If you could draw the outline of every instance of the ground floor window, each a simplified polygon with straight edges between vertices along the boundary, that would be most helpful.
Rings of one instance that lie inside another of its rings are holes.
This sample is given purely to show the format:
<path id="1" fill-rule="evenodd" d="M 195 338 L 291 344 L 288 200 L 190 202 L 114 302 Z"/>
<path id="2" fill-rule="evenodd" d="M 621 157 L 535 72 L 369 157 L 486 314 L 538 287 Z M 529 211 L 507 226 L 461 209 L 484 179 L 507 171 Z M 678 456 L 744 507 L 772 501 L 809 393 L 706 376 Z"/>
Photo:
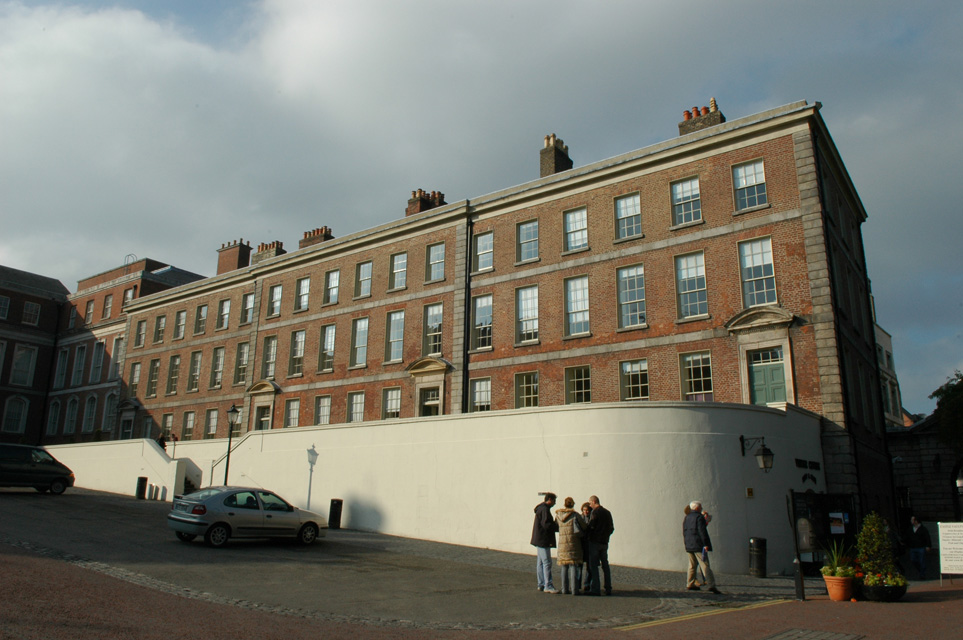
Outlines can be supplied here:
<path id="1" fill-rule="evenodd" d="M 705 401 L 709 402 L 713 400 L 710 353 L 707 351 L 681 355 L 681 361 L 683 392 L 683 399 L 691 401 Z"/>
<path id="2" fill-rule="evenodd" d="M 583 403 L 591 402 L 591 376 L 590 367 L 585 366 L 566 368 L 565 373 L 566 395 L 566 404 Z"/>
<path id="3" fill-rule="evenodd" d="M 515 375 L 515 408 L 535 407 L 539 406 L 539 387 L 538 372 L 528 372 Z"/>

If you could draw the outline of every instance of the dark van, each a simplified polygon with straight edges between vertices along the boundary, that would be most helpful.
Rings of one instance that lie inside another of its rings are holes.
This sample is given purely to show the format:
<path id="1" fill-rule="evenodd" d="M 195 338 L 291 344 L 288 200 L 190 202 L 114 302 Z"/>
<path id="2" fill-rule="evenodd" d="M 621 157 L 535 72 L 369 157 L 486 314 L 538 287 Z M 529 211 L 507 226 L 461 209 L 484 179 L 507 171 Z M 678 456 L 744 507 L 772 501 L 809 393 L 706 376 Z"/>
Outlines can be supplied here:
<path id="1" fill-rule="evenodd" d="M 32 487 L 41 492 L 49 491 L 55 494 L 62 494 L 68 486 L 74 486 L 75 476 L 70 469 L 58 461 L 43 448 L 25 445 L 0 443 L 0 487 Z"/>

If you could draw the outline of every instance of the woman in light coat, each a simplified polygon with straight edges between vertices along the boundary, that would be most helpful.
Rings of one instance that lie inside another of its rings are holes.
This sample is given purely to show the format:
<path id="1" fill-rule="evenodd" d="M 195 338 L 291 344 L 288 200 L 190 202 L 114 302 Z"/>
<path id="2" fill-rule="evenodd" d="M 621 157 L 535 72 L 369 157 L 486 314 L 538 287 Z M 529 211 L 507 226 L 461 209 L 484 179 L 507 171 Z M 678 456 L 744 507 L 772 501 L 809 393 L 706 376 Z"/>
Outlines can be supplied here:
<path id="1" fill-rule="evenodd" d="M 581 570 L 583 561 L 582 534 L 588 525 L 582 515 L 573 509 L 575 503 L 572 497 L 567 497 L 564 502 L 564 508 L 556 510 L 556 521 L 559 535 L 557 550 L 557 562 L 560 567 L 562 577 L 560 593 L 579 595 L 581 579 Z"/>

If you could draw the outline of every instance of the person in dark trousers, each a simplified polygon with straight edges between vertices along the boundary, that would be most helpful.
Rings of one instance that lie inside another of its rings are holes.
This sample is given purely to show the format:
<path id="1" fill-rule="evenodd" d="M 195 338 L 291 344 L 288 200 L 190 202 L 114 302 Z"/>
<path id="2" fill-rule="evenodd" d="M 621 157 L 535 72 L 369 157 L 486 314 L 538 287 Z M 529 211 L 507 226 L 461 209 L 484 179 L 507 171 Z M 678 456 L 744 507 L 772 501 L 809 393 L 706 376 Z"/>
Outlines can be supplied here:
<path id="1" fill-rule="evenodd" d="M 538 590 L 553 594 L 559 593 L 555 588 L 552 580 L 551 557 L 551 549 L 556 547 L 555 532 L 559 529 L 550 510 L 555 505 L 557 497 L 554 493 L 546 493 L 543 502 L 538 504 L 534 510 L 535 514 L 531 544 L 537 548 L 537 561 L 536 566 Z"/>
<path id="2" fill-rule="evenodd" d="M 689 565 L 687 575 L 686 589 L 696 591 L 701 589 L 696 582 L 696 566 L 700 567 L 703 573 L 709 593 L 720 594 L 715 585 L 715 579 L 709 563 L 708 552 L 713 551 L 701 503 L 697 501 L 692 501 L 689 506 L 690 510 L 683 520 L 683 533 L 685 549 L 689 558 Z"/>
<path id="3" fill-rule="evenodd" d="M 591 518 L 591 507 L 587 501 L 581 505 L 581 512 L 585 526 L 583 529 L 581 539 L 583 564 L 579 571 L 580 579 L 580 588 L 583 593 L 587 593 L 590 589 L 590 584 L 591 576 L 589 568 L 589 554 L 588 525 Z"/>
<path id="4" fill-rule="evenodd" d="M 910 553 L 910 558 L 919 575 L 919 579 L 926 580 L 926 552 L 930 550 L 932 546 L 930 534 L 925 526 L 914 516 L 911 517 L 911 527 L 908 536 L 908 545 Z"/>
<path id="5" fill-rule="evenodd" d="M 600 596 L 602 586 L 606 595 L 611 595 L 612 591 L 611 572 L 607 554 L 610 537 L 614 531 L 614 523 L 611 513 L 600 504 L 598 497 L 593 495 L 589 499 L 591 515 L 588 525 L 589 564 L 590 586 L 585 595 Z M 604 583 L 600 584 L 599 568 L 601 567 Z"/>

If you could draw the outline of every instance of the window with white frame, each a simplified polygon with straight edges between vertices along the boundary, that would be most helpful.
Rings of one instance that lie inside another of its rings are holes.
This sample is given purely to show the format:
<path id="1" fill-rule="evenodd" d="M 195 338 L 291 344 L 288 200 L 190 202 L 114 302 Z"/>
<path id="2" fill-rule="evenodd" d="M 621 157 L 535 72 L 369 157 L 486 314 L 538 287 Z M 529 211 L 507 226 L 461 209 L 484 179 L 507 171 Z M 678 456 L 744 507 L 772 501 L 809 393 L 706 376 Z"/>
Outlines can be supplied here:
<path id="1" fill-rule="evenodd" d="M 740 243 L 739 248 L 743 296 L 743 302 L 745 308 L 776 303 L 777 299 L 771 245 L 771 239 L 767 237 Z"/>
<path id="2" fill-rule="evenodd" d="M 472 271 L 476 272 L 485 271 L 493 268 L 493 232 L 489 231 L 484 233 L 477 234 L 474 238 L 474 245 Z"/>
<path id="3" fill-rule="evenodd" d="M 443 280 L 445 276 L 445 247 L 444 243 L 439 243 L 428 246 L 426 250 L 426 281 L 429 282 Z"/>
<path id="4" fill-rule="evenodd" d="M 247 373 L 249 364 L 250 352 L 250 345 L 248 342 L 238 343 L 236 354 L 234 376 L 234 384 L 246 384 L 247 380 Z"/>
<path id="5" fill-rule="evenodd" d="M 114 338 L 110 359 L 108 380 L 115 380 L 120 377 L 121 373 L 120 368 L 122 362 L 124 358 L 124 339 L 120 335 Z"/>
<path id="6" fill-rule="evenodd" d="M 195 411 L 186 411 L 183 416 L 181 439 L 184 440 L 188 440 L 192 439 L 193 435 L 195 420 Z"/>
<path id="7" fill-rule="evenodd" d="M 319 396 L 315 397 L 315 418 L 314 423 L 318 425 L 330 424 L 331 404 L 331 398 L 330 394 L 325 396 Z"/>
<path id="8" fill-rule="evenodd" d="M 173 333 L 173 339 L 181 339 L 185 337 L 186 317 L 186 310 L 182 310 L 175 313 L 175 321 Z"/>
<path id="9" fill-rule="evenodd" d="M 732 170 L 736 201 L 736 210 L 739 211 L 767 204 L 767 195 L 764 163 L 762 159 L 751 162 L 734 166 Z"/>
<path id="10" fill-rule="evenodd" d="M 51 436 L 56 435 L 58 430 L 61 406 L 59 401 L 54 400 L 50 406 L 46 428 L 46 435 Z"/>
<path id="11" fill-rule="evenodd" d="M 134 298 L 134 288 L 126 288 L 123 293 L 123 304 L 132 301 Z"/>
<path id="12" fill-rule="evenodd" d="M 191 353 L 188 382 L 187 387 L 187 391 L 198 391 L 199 387 L 199 381 L 202 363 L 202 352 L 196 351 Z"/>
<path id="13" fill-rule="evenodd" d="M 65 416 L 64 429 L 64 434 L 69 435 L 75 433 L 78 414 L 79 412 L 79 401 L 75 398 L 71 398 L 68 402 Z"/>
<path id="14" fill-rule="evenodd" d="M 626 196 L 615 199 L 616 231 L 616 239 L 622 239 L 636 237 L 642 235 L 640 196 L 639 194 L 631 194 Z"/>
<path id="15" fill-rule="evenodd" d="M 357 264 L 356 269 L 355 289 L 354 298 L 367 297 L 371 295 L 372 277 L 372 261 L 367 261 Z"/>
<path id="16" fill-rule="evenodd" d="M 217 409 L 206 409 L 205 430 L 205 438 L 212 438 L 216 437 L 218 417 L 218 413 Z"/>
<path id="17" fill-rule="evenodd" d="M 400 417 L 401 393 L 401 388 L 393 387 L 395 388 L 387 388 L 383 390 L 383 402 L 382 419 L 395 419 Z"/>
<path id="18" fill-rule="evenodd" d="M 407 252 L 393 254 L 390 259 L 389 290 L 401 289 L 406 287 L 407 257 Z"/>
<path id="19" fill-rule="evenodd" d="M 10 304 L 10 298 L 7 296 L 0 295 L 0 319 L 8 319 Z"/>
<path id="20" fill-rule="evenodd" d="M 88 300 L 86 303 L 84 319 L 84 324 L 88 325 L 94 323 L 94 307 L 95 303 L 94 300 Z"/>
<path id="21" fill-rule="evenodd" d="M 617 270 L 617 279 L 619 307 L 619 329 L 625 329 L 646 326 L 646 314 L 644 268 L 642 264 L 621 268 Z"/>
<path id="22" fill-rule="evenodd" d="M 335 343 L 336 329 L 335 325 L 326 325 L 321 328 L 321 343 L 319 351 L 319 358 L 318 371 L 332 371 L 335 352 Z"/>
<path id="23" fill-rule="evenodd" d="M 366 366 L 367 354 L 368 318 L 357 318 L 352 323 L 352 343 L 350 366 Z"/>
<path id="24" fill-rule="evenodd" d="M 68 349 L 64 348 L 59 350 L 58 354 L 55 377 L 54 388 L 59 389 L 65 387 L 69 353 Z M 4 353 L 4 343 L 0 343 L 0 361 L 1 363 Z"/>
<path id="25" fill-rule="evenodd" d="M 419 416 L 434 416 L 441 415 L 441 395 L 439 387 L 428 387 L 420 389 L 419 396 Z"/>
<path id="26" fill-rule="evenodd" d="M 334 304 L 338 303 L 339 293 L 340 270 L 334 270 L 326 273 L 325 276 L 325 289 L 323 299 L 323 304 Z"/>
<path id="27" fill-rule="evenodd" d="M 170 395 L 177 393 L 177 389 L 179 378 L 179 372 L 181 359 L 181 355 L 173 355 L 169 357 L 168 376 L 166 394 Z"/>
<path id="28" fill-rule="evenodd" d="M 538 240 L 538 220 L 533 220 L 520 223 L 516 226 L 516 262 L 524 262 L 538 259 L 539 255 Z"/>
<path id="29" fill-rule="evenodd" d="M 157 388 L 159 377 L 160 359 L 152 359 L 149 364 L 148 375 L 146 386 L 146 397 L 155 397 L 157 392 Z"/>
<path id="30" fill-rule="evenodd" d="M 520 288 L 516 290 L 516 343 L 537 341 L 539 337 L 538 319 L 538 285 Z"/>
<path id="31" fill-rule="evenodd" d="M 683 400 L 694 401 L 704 401 L 711 402 L 713 397 L 710 352 L 706 351 L 680 355 L 681 362 L 683 391 Z"/>
<path id="32" fill-rule="evenodd" d="M 292 332 L 291 337 L 291 343 L 289 357 L 289 363 L 288 376 L 294 376 L 303 375 L 303 366 L 306 332 L 302 330 Z"/>
<path id="33" fill-rule="evenodd" d="M 215 347 L 212 352 L 212 359 L 210 381 L 210 388 L 219 388 L 222 386 L 223 378 L 223 373 L 225 357 L 225 347 Z"/>
<path id="34" fill-rule="evenodd" d="M 39 323 L 41 309 L 41 305 L 37 303 L 29 301 L 25 301 L 23 311 L 22 323 L 28 325 L 37 326 Z"/>
<path id="35" fill-rule="evenodd" d="M 132 398 L 136 397 L 140 380 L 141 370 L 141 363 L 136 362 L 131 364 L 131 371 L 128 386 L 128 397 Z"/>
<path id="36" fill-rule="evenodd" d="M 206 330 L 206 325 L 208 310 L 208 305 L 204 304 L 197 307 L 195 313 L 194 334 L 203 334 Z"/>
<path id="37" fill-rule="evenodd" d="M 25 433 L 25 428 L 28 411 L 28 401 L 24 398 L 20 396 L 11 396 L 5 401 L 2 428 L 2 432 L 20 434 Z"/>
<path id="38" fill-rule="evenodd" d="M 297 311 L 307 310 L 309 308 L 310 288 L 310 278 L 308 277 L 297 279 L 296 286 L 295 305 L 294 310 Z"/>
<path id="39" fill-rule="evenodd" d="M 78 345 L 75 350 L 72 376 L 71 377 L 71 386 L 78 386 L 82 383 L 83 375 L 86 363 L 86 345 Z"/>
<path id="40" fill-rule="evenodd" d="M 111 393 L 106 397 L 104 414 L 101 429 L 106 432 L 112 432 L 116 423 L 116 413 L 118 398 L 117 394 Z"/>
<path id="41" fill-rule="evenodd" d="M 701 221 L 701 202 L 698 176 L 696 177 L 672 183 L 671 190 L 673 217 L 673 225 L 681 225 Z"/>
<path id="42" fill-rule="evenodd" d="M 161 426 L 161 435 L 166 438 L 170 438 L 172 433 L 173 419 L 173 414 L 167 414 L 162 415 Z"/>
<path id="43" fill-rule="evenodd" d="M 254 293 L 249 293 L 242 296 L 242 304 L 240 324 L 247 324 L 252 322 L 254 317 Z"/>
<path id="44" fill-rule="evenodd" d="M 267 308 L 267 317 L 271 317 L 280 315 L 281 307 L 281 303 L 283 292 L 283 285 L 274 285 L 269 288 L 269 294 Z"/>
<path id="45" fill-rule="evenodd" d="M 679 318 L 687 318 L 708 315 L 706 280 L 703 251 L 675 257 L 678 310 Z"/>
<path id="46" fill-rule="evenodd" d="M 102 319 L 110 319 L 112 313 L 113 294 L 107 294 L 104 299 L 102 311 Z"/>
<path id="47" fill-rule="evenodd" d="M 265 379 L 273 379 L 275 375 L 275 367 L 277 352 L 277 336 L 269 336 L 264 338 L 264 342 L 261 377 Z"/>
<path id="48" fill-rule="evenodd" d="M 227 329 L 229 325 L 230 311 L 231 303 L 230 299 L 220 300 L 218 304 L 218 311 L 216 329 Z"/>
<path id="49" fill-rule="evenodd" d="M 472 350 L 488 349 L 492 348 L 492 310 L 493 298 L 492 294 L 487 294 L 474 297 L 472 308 L 472 325 L 471 346 Z"/>
<path id="50" fill-rule="evenodd" d="M 588 247 L 587 216 L 586 208 L 583 207 L 572 211 L 565 212 L 564 216 L 565 236 L 565 251 L 574 251 Z"/>
<path id="51" fill-rule="evenodd" d="M 284 427 L 287 428 L 295 427 L 299 426 L 300 400 L 299 398 L 293 398 L 285 401 Z"/>
<path id="52" fill-rule="evenodd" d="M 588 276 L 581 276 L 565 280 L 565 336 L 583 335 L 589 333 L 590 329 L 589 316 Z"/>
<path id="53" fill-rule="evenodd" d="M 443 306 L 442 302 L 425 306 L 424 315 L 423 340 L 423 355 L 441 355 L 442 351 L 442 338 Z"/>
<path id="54" fill-rule="evenodd" d="M 649 400 L 649 390 L 647 364 L 647 359 L 638 359 L 636 360 L 624 361 L 620 363 L 620 399 L 624 401 L 645 400 Z"/>
<path id="55" fill-rule="evenodd" d="M 158 316 L 155 320 L 155 328 L 153 338 L 153 343 L 158 343 L 163 341 L 166 327 L 166 316 Z"/>
<path id="56" fill-rule="evenodd" d="M 403 360 L 403 348 L 404 326 L 405 314 L 404 310 L 401 310 L 388 313 L 386 322 L 387 328 L 386 334 L 385 357 L 385 362 L 399 362 Z"/>
<path id="57" fill-rule="evenodd" d="M 347 394 L 347 403 L 348 407 L 347 418 L 348 423 L 364 421 L 364 392 L 352 392 Z"/>
<path id="58" fill-rule="evenodd" d="M 97 406 L 97 397 L 92 395 L 87 398 L 85 406 L 84 416 L 82 424 L 82 433 L 91 433 L 93 430 L 96 418 Z"/>
<path id="59" fill-rule="evenodd" d="M 99 341 L 94 344 L 89 381 L 90 384 L 95 384 L 100 382 L 102 377 L 103 363 L 106 343 Z"/>
<path id="60" fill-rule="evenodd" d="M 146 320 L 141 320 L 137 322 L 135 331 L 134 346 L 139 348 L 145 344 L 146 334 L 146 327 L 147 323 Z"/>
<path id="61" fill-rule="evenodd" d="M 77 312 L 77 307 L 71 306 L 69 311 L 68 318 L 68 328 L 70 329 L 74 328 L 76 324 Z M 2 301 L 2 298 L 0 298 L 0 301 Z"/>
<path id="62" fill-rule="evenodd" d="M 538 372 L 524 372 L 515 375 L 515 408 L 535 407 L 539 406 L 539 379 Z"/>
<path id="63" fill-rule="evenodd" d="M 470 386 L 469 411 L 473 413 L 477 412 L 491 411 L 491 378 L 478 378 L 470 380 Z"/>
<path id="64" fill-rule="evenodd" d="M 589 366 L 579 366 L 577 367 L 570 367 L 565 369 L 565 400 L 566 404 L 584 403 L 591 403 L 591 370 Z"/>

